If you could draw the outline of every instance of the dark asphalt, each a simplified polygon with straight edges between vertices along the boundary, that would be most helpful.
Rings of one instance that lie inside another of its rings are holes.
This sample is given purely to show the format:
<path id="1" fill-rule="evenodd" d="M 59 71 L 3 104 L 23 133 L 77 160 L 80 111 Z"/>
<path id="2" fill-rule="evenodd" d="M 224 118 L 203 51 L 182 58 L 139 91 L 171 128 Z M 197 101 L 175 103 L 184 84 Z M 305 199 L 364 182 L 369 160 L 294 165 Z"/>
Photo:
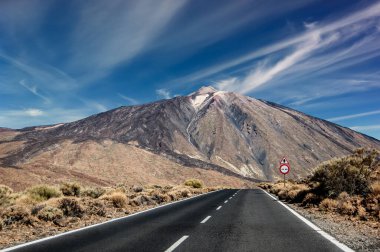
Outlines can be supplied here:
<path id="1" fill-rule="evenodd" d="M 233 198 L 229 199 L 237 190 L 223 190 L 173 204 L 126 218 L 37 243 L 14 250 L 26 252 L 33 251 L 51 251 L 55 252 L 68 251 L 164 251 L 185 235 L 190 236 L 173 251 L 303 251 L 342 251 L 319 234 L 262 191 L 258 189 L 251 190 L 240 190 Z M 199 223 L 208 216 L 212 216 L 204 223 Z M 219 210 L 215 209 L 222 206 Z"/>

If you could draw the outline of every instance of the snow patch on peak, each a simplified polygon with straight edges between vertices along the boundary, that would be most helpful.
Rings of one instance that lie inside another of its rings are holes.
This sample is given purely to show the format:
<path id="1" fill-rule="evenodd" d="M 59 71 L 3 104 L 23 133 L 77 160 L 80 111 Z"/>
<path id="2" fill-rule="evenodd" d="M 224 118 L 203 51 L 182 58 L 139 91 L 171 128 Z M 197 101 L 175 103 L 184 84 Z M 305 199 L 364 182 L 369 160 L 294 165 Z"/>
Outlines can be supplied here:
<path id="1" fill-rule="evenodd" d="M 203 95 L 198 95 L 194 97 L 192 97 L 191 101 L 192 103 L 192 105 L 197 111 L 198 109 L 207 98 L 208 98 L 209 94 L 201 94 Z"/>

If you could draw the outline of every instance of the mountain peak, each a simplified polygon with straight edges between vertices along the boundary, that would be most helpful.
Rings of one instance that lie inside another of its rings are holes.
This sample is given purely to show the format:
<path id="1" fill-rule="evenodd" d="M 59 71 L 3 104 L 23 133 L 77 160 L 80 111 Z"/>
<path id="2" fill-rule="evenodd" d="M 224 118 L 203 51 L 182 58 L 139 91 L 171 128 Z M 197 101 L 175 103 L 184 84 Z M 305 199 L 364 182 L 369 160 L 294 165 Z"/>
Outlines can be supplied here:
<path id="1" fill-rule="evenodd" d="M 214 93 L 218 91 L 218 89 L 217 91 L 214 87 L 210 86 L 202 86 L 199 90 L 192 94 L 202 95 L 205 94 Z"/>

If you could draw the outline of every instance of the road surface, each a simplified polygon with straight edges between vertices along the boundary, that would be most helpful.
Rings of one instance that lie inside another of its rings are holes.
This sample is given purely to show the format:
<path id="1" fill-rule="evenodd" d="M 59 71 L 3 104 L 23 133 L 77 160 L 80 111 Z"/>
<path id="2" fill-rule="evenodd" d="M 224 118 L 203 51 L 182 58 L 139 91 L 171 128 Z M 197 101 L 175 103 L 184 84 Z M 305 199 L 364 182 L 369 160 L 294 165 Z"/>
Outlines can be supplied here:
<path id="1" fill-rule="evenodd" d="M 300 251 L 342 251 L 338 247 L 303 222 L 273 198 L 260 189 L 251 189 L 249 190 L 222 190 L 193 198 L 141 213 L 136 215 L 88 228 L 17 248 L 11 251 L 37 251 L 41 252 L 48 251 L 58 252 L 63 251 L 134 251 L 219 251 L 289 251 L 293 252 Z"/>

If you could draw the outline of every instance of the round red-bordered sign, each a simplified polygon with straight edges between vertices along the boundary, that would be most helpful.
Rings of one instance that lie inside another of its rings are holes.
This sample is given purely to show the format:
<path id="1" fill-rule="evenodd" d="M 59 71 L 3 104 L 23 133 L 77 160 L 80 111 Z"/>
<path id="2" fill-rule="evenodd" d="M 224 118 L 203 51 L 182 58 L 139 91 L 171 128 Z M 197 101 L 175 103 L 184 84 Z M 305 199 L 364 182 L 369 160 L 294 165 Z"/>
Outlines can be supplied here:
<path id="1" fill-rule="evenodd" d="M 279 170 L 281 171 L 279 172 L 285 175 L 289 173 L 290 171 L 290 166 L 287 164 L 281 164 Z"/>

